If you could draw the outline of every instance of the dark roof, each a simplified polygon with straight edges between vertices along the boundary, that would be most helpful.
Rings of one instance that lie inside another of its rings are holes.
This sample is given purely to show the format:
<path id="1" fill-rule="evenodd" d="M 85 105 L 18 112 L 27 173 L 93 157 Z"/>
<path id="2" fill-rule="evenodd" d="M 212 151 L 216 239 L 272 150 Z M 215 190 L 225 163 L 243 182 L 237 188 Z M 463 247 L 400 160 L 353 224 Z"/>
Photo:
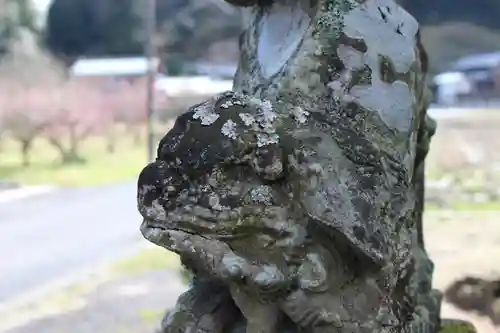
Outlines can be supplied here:
<path id="1" fill-rule="evenodd" d="M 451 64 L 451 69 L 457 71 L 464 71 L 478 69 L 487 69 L 496 67 L 500 65 L 500 52 L 493 52 L 491 53 L 477 54 L 463 57 Z"/>

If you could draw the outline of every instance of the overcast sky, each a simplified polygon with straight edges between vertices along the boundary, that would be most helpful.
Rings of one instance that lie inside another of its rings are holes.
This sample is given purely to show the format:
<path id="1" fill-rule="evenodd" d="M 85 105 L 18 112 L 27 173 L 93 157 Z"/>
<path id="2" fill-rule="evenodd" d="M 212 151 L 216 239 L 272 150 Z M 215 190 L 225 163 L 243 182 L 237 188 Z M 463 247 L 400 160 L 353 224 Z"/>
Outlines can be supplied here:
<path id="1" fill-rule="evenodd" d="M 42 12 L 45 12 L 48 8 L 48 7 L 52 0 L 32 0 L 33 3 L 36 9 Z"/>
<path id="2" fill-rule="evenodd" d="M 44 26 L 46 22 L 46 17 L 48 8 L 52 0 L 31 0 L 35 8 L 40 14 L 38 18 L 38 23 L 39 21 L 40 26 Z"/>

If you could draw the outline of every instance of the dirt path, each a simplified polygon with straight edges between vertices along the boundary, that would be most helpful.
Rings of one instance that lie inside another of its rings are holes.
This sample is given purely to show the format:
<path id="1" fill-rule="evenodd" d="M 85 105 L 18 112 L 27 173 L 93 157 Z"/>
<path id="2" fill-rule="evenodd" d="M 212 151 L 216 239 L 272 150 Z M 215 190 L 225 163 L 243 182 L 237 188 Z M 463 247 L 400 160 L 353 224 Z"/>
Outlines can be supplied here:
<path id="1" fill-rule="evenodd" d="M 500 212 L 430 212 L 426 214 L 425 227 L 426 246 L 435 264 L 434 287 L 442 290 L 456 280 L 467 275 L 491 278 L 500 278 Z M 464 319 L 473 321 L 480 333 L 493 333 L 500 332 L 500 328 L 495 329 L 488 319 L 458 310 L 450 304 L 444 303 L 442 309 L 442 317 Z"/>

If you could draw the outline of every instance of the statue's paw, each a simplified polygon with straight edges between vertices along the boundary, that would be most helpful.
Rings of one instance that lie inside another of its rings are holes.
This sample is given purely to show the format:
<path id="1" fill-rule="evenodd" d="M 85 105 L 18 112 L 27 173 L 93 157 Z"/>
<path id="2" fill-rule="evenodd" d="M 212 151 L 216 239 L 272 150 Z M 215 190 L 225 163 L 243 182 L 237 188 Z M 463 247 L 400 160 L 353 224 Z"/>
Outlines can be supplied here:
<path id="1" fill-rule="evenodd" d="M 242 281 L 251 274 L 251 264 L 245 259 L 237 255 L 233 252 L 229 252 L 224 255 L 221 262 L 221 266 L 220 270 L 223 278 L 227 281 L 232 282 L 238 282 Z"/>
<path id="2" fill-rule="evenodd" d="M 280 304 L 281 309 L 292 321 L 302 327 L 327 327 L 331 330 L 341 328 L 344 324 L 338 313 L 333 313 L 327 310 L 319 303 L 312 302 L 302 289 L 288 295 Z"/>
<path id="3" fill-rule="evenodd" d="M 282 309 L 292 321 L 301 326 L 309 326 L 313 320 L 316 310 L 310 306 L 310 302 L 302 297 L 304 295 L 302 293 L 298 294 L 300 297 L 297 297 L 297 293 L 294 293 L 287 298 L 281 305 Z"/>
<path id="4" fill-rule="evenodd" d="M 258 273 L 252 275 L 247 281 L 248 288 L 253 291 L 263 296 L 272 295 L 276 295 L 286 294 L 291 287 L 292 283 L 292 280 L 287 278 L 276 266 L 264 265 Z"/>

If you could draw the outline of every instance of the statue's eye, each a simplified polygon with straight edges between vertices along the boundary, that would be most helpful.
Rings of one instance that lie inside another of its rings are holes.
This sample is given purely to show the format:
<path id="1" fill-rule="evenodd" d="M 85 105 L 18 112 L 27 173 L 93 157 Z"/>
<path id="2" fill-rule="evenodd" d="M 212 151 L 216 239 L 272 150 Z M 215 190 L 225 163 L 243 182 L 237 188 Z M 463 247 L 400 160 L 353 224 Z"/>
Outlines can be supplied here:
<path id="1" fill-rule="evenodd" d="M 172 197 L 176 195 L 179 191 L 178 190 L 175 186 L 171 185 L 166 185 L 168 186 L 164 187 L 163 193 L 168 197 Z"/>

